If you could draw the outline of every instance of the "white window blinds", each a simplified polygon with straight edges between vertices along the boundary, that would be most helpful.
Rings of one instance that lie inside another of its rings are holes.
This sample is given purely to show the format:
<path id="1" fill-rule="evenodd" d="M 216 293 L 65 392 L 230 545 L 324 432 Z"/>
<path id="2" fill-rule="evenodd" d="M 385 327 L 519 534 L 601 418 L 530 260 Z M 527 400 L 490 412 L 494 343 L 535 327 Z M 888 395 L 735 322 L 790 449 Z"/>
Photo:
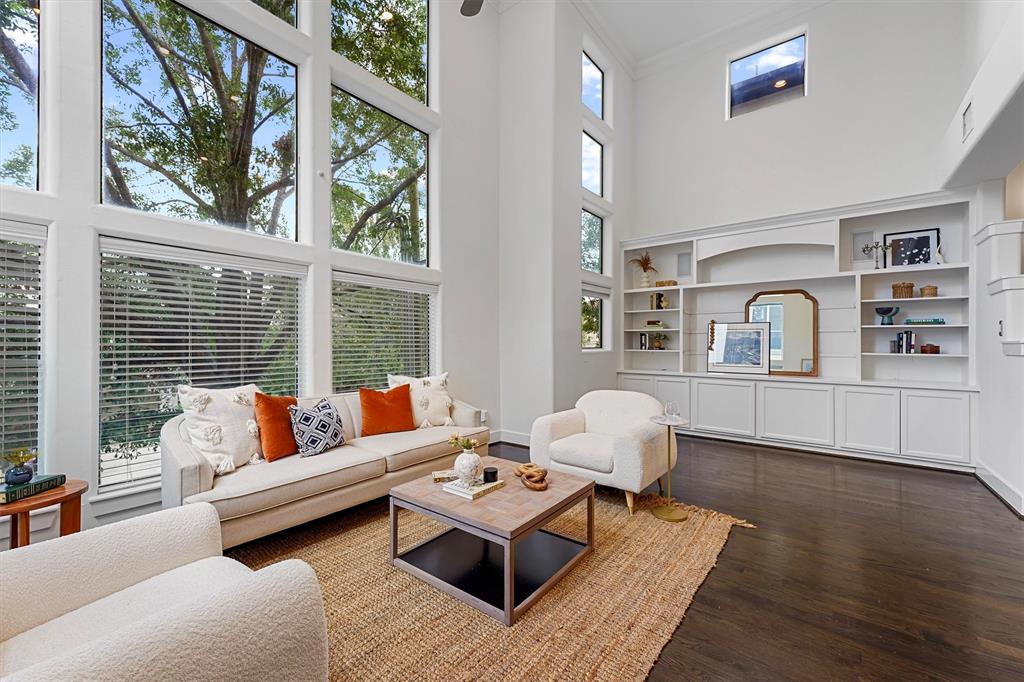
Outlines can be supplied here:
<path id="1" fill-rule="evenodd" d="M 437 287 L 336 273 L 332 294 L 332 365 L 333 385 L 336 392 L 354 391 L 361 387 L 387 388 L 387 373 L 426 377 L 433 371 L 436 352 L 434 347 Z"/>
<path id="2" fill-rule="evenodd" d="M 4 237 L 0 239 L 0 368 L 0 454 L 15 448 L 33 448 L 38 446 L 39 427 L 40 377 L 42 329 L 42 307 L 41 286 L 43 249 L 42 242 L 23 237 L 2 224 Z"/>
<path id="3" fill-rule="evenodd" d="M 159 430 L 179 409 L 175 387 L 182 383 L 219 388 L 255 383 L 266 393 L 296 395 L 299 388 L 299 331 L 303 269 L 290 270 L 278 264 L 116 240 L 101 240 L 100 305 L 100 426 L 99 487 L 150 482 L 160 476 Z"/>

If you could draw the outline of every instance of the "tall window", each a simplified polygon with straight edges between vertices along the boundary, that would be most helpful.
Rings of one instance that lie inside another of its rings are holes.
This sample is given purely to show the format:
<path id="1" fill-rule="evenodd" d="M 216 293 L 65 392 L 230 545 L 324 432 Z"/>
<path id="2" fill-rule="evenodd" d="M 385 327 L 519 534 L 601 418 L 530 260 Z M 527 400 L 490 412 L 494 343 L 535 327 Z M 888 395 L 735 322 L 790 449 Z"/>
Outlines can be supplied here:
<path id="1" fill-rule="evenodd" d="M 0 4 L 0 183 L 35 189 L 37 186 L 39 50 L 39 0 L 3 0 Z"/>
<path id="2" fill-rule="evenodd" d="M 423 103 L 427 103 L 427 68 L 428 0 L 332 0 L 332 48 L 354 63 Z"/>
<path id="3" fill-rule="evenodd" d="M 603 273 L 603 219 L 584 208 L 581 212 L 581 268 L 596 273 Z"/>
<path id="4" fill-rule="evenodd" d="M 287 239 L 295 238 L 295 67 L 233 33 L 168 0 L 103 0 L 103 199 L 109 203 L 186 219 L 218 223 Z"/>
<path id="5" fill-rule="evenodd" d="M 42 244 L 18 237 L 14 239 L 0 239 L 0 455 L 16 448 L 33 448 L 38 446 L 42 314 L 41 309 Z"/>
<path id="6" fill-rule="evenodd" d="M 333 285 L 332 307 L 333 387 L 336 392 L 354 391 L 361 387 L 386 388 L 388 373 L 423 377 L 433 371 L 435 358 L 434 327 L 436 288 L 338 273 Z"/>
<path id="7" fill-rule="evenodd" d="M 730 117 L 746 113 L 778 102 L 801 97 L 805 94 L 805 68 L 806 36 L 800 36 L 736 60 L 730 62 Z"/>
<path id="8" fill-rule="evenodd" d="M 584 51 L 582 57 L 582 103 L 599 118 L 604 118 L 603 105 L 603 86 L 604 74 Z"/>
<path id="9" fill-rule="evenodd" d="M 334 88 L 332 139 L 332 242 L 334 247 L 404 262 L 426 265 L 428 260 L 427 227 L 427 135 L 338 88 Z"/>
<path id="10" fill-rule="evenodd" d="M 582 132 L 582 187 L 599 196 L 603 195 L 603 146 L 586 133 Z"/>
<path id="11" fill-rule="evenodd" d="M 584 294 L 581 298 L 581 329 L 582 333 L 581 344 L 582 349 L 599 349 L 603 347 L 603 297 Z"/>
<path id="12" fill-rule="evenodd" d="M 100 426 L 99 487 L 156 480 L 160 473 L 159 431 L 164 422 L 179 411 L 176 389 L 180 384 L 225 388 L 253 382 L 267 393 L 295 395 L 299 388 L 299 356 L 300 297 L 303 269 L 288 268 L 260 261 L 103 239 L 101 243 L 100 274 Z"/>

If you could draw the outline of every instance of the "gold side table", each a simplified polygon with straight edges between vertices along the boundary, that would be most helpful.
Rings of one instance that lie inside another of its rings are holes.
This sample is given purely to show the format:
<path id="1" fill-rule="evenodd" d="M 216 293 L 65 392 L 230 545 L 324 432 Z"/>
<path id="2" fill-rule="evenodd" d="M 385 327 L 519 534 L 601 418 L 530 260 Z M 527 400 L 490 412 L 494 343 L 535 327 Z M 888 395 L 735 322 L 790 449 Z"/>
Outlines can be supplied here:
<path id="1" fill-rule="evenodd" d="M 674 438 L 674 427 L 687 425 L 687 421 L 677 416 L 659 415 L 650 418 L 652 422 L 666 427 L 667 433 L 667 450 L 666 497 L 670 503 L 657 505 L 650 510 L 655 517 L 668 522 L 681 522 L 688 518 L 687 512 L 672 505 L 671 482 L 672 465 L 671 458 L 672 442 Z"/>

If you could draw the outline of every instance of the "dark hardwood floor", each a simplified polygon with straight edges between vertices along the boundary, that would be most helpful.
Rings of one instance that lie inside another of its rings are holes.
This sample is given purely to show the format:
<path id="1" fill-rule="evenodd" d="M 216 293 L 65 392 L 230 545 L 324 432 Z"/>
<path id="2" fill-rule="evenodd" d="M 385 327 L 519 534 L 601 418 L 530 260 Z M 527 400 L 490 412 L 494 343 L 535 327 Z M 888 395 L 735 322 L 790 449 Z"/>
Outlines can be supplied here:
<path id="1" fill-rule="evenodd" d="M 735 528 L 719 559 L 651 673 L 650 680 L 778 680 L 887 679 L 1024 680 L 1024 523 L 972 476 L 725 442 L 680 437 L 680 459 L 673 476 L 673 494 L 685 502 L 722 511 L 755 523 L 756 529 Z M 498 443 L 491 451 L 496 456 L 526 461 L 527 449 Z"/>

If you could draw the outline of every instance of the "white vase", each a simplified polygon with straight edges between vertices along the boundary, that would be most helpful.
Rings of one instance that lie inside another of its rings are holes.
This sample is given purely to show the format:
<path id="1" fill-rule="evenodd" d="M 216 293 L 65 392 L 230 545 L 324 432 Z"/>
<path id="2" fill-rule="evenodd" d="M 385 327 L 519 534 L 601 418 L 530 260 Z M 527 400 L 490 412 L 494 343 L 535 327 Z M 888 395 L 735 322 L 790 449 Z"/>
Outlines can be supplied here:
<path id="1" fill-rule="evenodd" d="M 480 456 L 472 449 L 466 449 L 455 459 L 454 466 L 454 470 L 461 483 L 466 486 L 472 485 L 480 479 L 482 474 L 482 461 Z"/>
<path id="2" fill-rule="evenodd" d="M 640 272 L 640 288 L 647 288 L 651 287 L 651 282 L 649 272 L 642 270 Z"/>

